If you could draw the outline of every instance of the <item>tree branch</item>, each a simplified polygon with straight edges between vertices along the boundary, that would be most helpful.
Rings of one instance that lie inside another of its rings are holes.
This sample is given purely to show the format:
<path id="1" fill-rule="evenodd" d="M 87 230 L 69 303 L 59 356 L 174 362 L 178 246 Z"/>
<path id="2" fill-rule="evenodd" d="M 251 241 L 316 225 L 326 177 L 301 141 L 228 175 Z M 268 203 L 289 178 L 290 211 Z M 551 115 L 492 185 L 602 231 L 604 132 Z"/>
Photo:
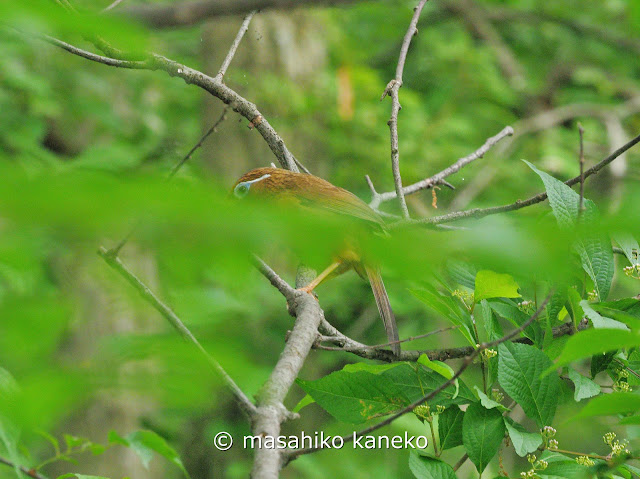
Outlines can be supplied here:
<path id="1" fill-rule="evenodd" d="M 20 470 L 24 474 L 32 478 L 37 479 L 48 479 L 47 477 L 41 474 L 34 469 L 30 469 L 26 467 L 15 464 L 9 460 L 2 457 L 0 457 L 0 464 L 5 465 L 12 468 Z"/>
<path id="2" fill-rule="evenodd" d="M 257 412 L 256 406 L 252 403 L 218 362 L 208 353 L 191 332 L 174 312 L 166 305 L 133 273 L 127 268 L 118 256 L 111 254 L 105 247 L 100 247 L 98 254 L 104 259 L 106 263 L 124 278 L 139 293 L 142 298 L 161 314 L 180 335 L 186 341 L 194 345 L 204 357 L 214 372 L 219 375 L 227 387 L 231 392 L 240 408 L 250 421 L 253 420 Z"/>
<path id="3" fill-rule="evenodd" d="M 208 92 L 222 101 L 244 117 L 250 122 L 250 126 L 256 128 L 264 139 L 280 163 L 282 167 L 295 172 L 299 171 L 294 158 L 280 137 L 256 106 L 219 80 L 160 55 L 153 53 L 148 53 L 146 59 L 140 61 L 136 60 L 125 60 L 102 56 L 81 49 L 57 39 L 46 35 L 39 35 L 38 38 L 83 58 L 110 66 L 129 69 L 152 70 L 161 70 L 173 77 L 180 77 L 185 83 L 195 85 Z"/>
<path id="4" fill-rule="evenodd" d="M 257 410 L 252 427 L 253 435 L 275 438 L 280 435 L 281 424 L 291 416 L 283 404 L 285 398 L 298 375 L 316 339 L 318 328 L 324 318 L 324 314 L 318 302 L 313 295 L 292 288 L 267 265 L 258 258 L 256 258 L 258 268 L 262 273 L 286 298 L 290 313 L 297 318 L 278 361 L 270 376 L 257 395 Z M 281 450 L 276 448 L 260 447 L 255 450 L 252 479 L 277 478 L 282 465 Z M 305 284 L 297 284 L 298 288 Z"/>
<path id="5" fill-rule="evenodd" d="M 325 7 L 334 5 L 354 3 L 362 3 L 368 0 L 194 0 L 188 1 L 159 4 L 148 4 L 134 5 L 120 9 L 117 13 L 126 15 L 149 26 L 157 28 L 164 28 L 195 25 L 208 19 L 221 16 L 244 14 L 254 10 L 279 9 L 289 9 L 304 6 L 314 6 Z"/>
<path id="6" fill-rule="evenodd" d="M 430 177 L 403 188 L 404 196 L 409 195 L 425 189 L 431 188 L 435 185 L 442 183 L 445 178 L 457 172 L 468 164 L 484 156 L 490 149 L 503 139 L 514 134 L 514 130 L 511 126 L 507 126 L 500 132 L 496 135 L 487 139 L 485 143 L 473 153 L 469 155 L 459 159 L 453 164 L 436 174 Z M 377 209 L 382 202 L 388 201 L 397 197 L 396 191 L 391 192 L 377 193 L 369 177 L 365 176 L 372 194 L 372 199 L 369 205 L 372 209 Z"/>
<path id="7" fill-rule="evenodd" d="M 391 229 L 413 224 L 438 224 L 456 221 L 467 218 L 479 219 L 491 215 L 516 210 L 539 203 L 547 199 L 547 193 L 540 193 L 525 200 L 518 200 L 511 204 L 501 206 L 486 208 L 475 208 L 467 210 L 455 212 L 444 215 L 409 221 L 403 221 L 387 225 L 387 227 Z M 627 143 L 613 152 L 600 162 L 585 171 L 584 176 L 585 179 L 595 174 L 618 157 L 640 142 L 640 134 Z M 565 185 L 572 186 L 580 182 L 580 175 L 565 181 Z"/>
<path id="8" fill-rule="evenodd" d="M 422 9 L 428 0 L 421 0 L 414 9 L 414 13 L 407 31 L 404 37 L 400 52 L 396 70 L 395 78 L 390 81 L 386 87 L 382 95 L 381 100 L 389 95 L 392 101 L 391 116 L 388 122 L 390 131 L 391 151 L 391 159 L 395 188 L 401 211 L 405 218 L 410 218 L 403 191 L 399 162 L 398 119 L 398 115 L 401 108 L 399 100 L 399 90 L 402 85 L 403 79 L 403 71 L 412 37 L 418 33 L 417 25 Z"/>
<path id="9" fill-rule="evenodd" d="M 240 43 L 246 32 L 253 17 L 257 12 L 256 10 L 253 10 L 245 17 L 237 34 L 214 80 L 222 81 L 225 74 L 235 54 Z"/>

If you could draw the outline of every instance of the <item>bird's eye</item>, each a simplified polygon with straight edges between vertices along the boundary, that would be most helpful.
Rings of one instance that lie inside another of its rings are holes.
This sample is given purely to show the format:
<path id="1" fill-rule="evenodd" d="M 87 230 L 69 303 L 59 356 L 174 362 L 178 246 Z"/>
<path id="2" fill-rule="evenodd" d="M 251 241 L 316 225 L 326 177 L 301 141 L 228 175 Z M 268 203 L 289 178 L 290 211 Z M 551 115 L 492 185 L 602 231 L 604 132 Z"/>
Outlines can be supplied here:
<path id="1" fill-rule="evenodd" d="M 250 185 L 245 183 L 239 183 L 234 189 L 234 194 L 237 198 L 241 198 L 245 197 L 248 193 L 250 188 Z"/>

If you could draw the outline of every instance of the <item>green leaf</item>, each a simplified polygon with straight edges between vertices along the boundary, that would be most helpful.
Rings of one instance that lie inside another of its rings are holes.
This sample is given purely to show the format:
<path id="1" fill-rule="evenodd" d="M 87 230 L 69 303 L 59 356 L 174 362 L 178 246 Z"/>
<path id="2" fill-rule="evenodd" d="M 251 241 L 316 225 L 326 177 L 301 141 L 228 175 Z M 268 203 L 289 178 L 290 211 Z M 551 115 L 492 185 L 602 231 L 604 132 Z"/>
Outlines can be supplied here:
<path id="1" fill-rule="evenodd" d="M 574 242 L 574 248 L 580 257 L 583 268 L 587 273 L 594 283 L 599 300 L 605 300 L 609 293 L 614 273 L 613 253 L 609 239 L 605 236 L 594 230 L 597 226 L 598 215 L 596 206 L 592 201 L 585 199 L 583 204 L 585 209 L 582 215 L 585 224 L 589 227 L 587 232 Z M 530 163 L 525 161 L 528 166 L 539 175 L 544 184 L 552 210 L 560 228 L 567 230 L 575 229 L 578 225 L 579 195 L 563 182 L 540 170 Z"/>
<path id="2" fill-rule="evenodd" d="M 597 416 L 613 415 L 617 414 L 634 413 L 640 410 L 640 395 L 626 392 L 614 392 L 599 396 L 593 399 L 576 415 L 571 419 L 576 419 Z"/>
<path id="3" fill-rule="evenodd" d="M 485 299 L 502 297 L 507 298 L 515 298 L 520 297 L 518 290 L 519 286 L 510 274 L 502 274 L 487 270 L 481 270 L 476 274 L 475 285 L 474 300 L 477 303 Z"/>
<path id="4" fill-rule="evenodd" d="M 458 406 L 451 406 L 438 415 L 438 435 L 439 437 L 441 450 L 452 448 L 462 444 L 462 428 L 464 413 Z"/>
<path id="5" fill-rule="evenodd" d="M 601 391 L 600 386 L 592 380 L 582 375 L 572 368 L 569 368 L 568 375 L 575 386 L 574 399 L 578 402 L 583 399 L 592 397 L 598 395 Z"/>
<path id="6" fill-rule="evenodd" d="M 541 351 L 533 346 L 513 343 L 504 343 L 499 345 L 499 361 L 498 378 L 501 386 L 523 409 L 527 416 L 534 420 L 539 427 L 551 424 L 553 419 L 558 402 L 560 390 L 560 383 L 557 375 L 548 375 L 541 378 L 541 374 L 552 365 L 551 360 Z"/>
<path id="7" fill-rule="evenodd" d="M 297 404 L 293 409 L 292 412 L 296 413 L 298 412 L 306 406 L 315 402 L 313 398 L 308 394 L 306 394 Z"/>
<path id="8" fill-rule="evenodd" d="M 523 457 L 530 453 L 534 452 L 542 443 L 542 435 L 538 432 L 532 433 L 527 431 L 523 426 L 508 417 L 504 417 L 506 429 L 516 452 L 520 457 Z"/>
<path id="9" fill-rule="evenodd" d="M 626 257 L 630 263 L 632 265 L 640 263 L 639 253 L 640 247 L 636 239 L 632 236 L 628 234 L 624 233 L 613 233 L 613 238 L 619 246 L 623 251 Z"/>
<path id="10" fill-rule="evenodd" d="M 323 408 L 338 420 L 355 424 L 359 424 L 374 418 L 392 413 L 423 397 L 442 385 L 448 379 L 418 364 L 401 363 L 377 375 L 361 369 L 350 373 L 346 368 L 314 381 L 297 380 L 298 384 Z M 429 402 L 432 407 L 438 405 L 449 406 L 453 404 L 464 404 L 475 400 L 475 396 L 461 380 L 457 389 L 453 384 L 439 393 Z"/>
<path id="11" fill-rule="evenodd" d="M 516 306 L 499 301 L 491 301 L 489 303 L 491 307 L 499 316 L 504 318 L 511 322 L 514 326 L 519 327 L 529 319 L 528 315 L 519 310 Z M 522 334 L 526 337 L 532 340 L 535 344 L 539 344 L 543 336 L 542 329 L 537 321 L 535 321 L 526 328 L 525 329 Z"/>
<path id="12" fill-rule="evenodd" d="M 470 344 L 475 346 L 476 342 L 471 331 L 473 327 L 468 313 L 462 310 L 458 300 L 450 296 L 444 296 L 434 288 L 424 289 L 410 289 L 410 292 L 418 299 L 430 308 L 437 313 L 450 320 L 454 325 L 459 326 L 459 330 Z"/>
<path id="13" fill-rule="evenodd" d="M 413 450 L 410 452 L 409 463 L 409 468 L 416 478 L 421 479 L 457 479 L 457 476 L 450 465 L 438 459 L 421 455 L 417 451 Z"/>
<path id="14" fill-rule="evenodd" d="M 186 477 L 190 477 L 176 451 L 163 438 L 153 431 L 147 430 L 139 430 L 129 434 L 123 438 L 114 431 L 110 431 L 109 436 L 109 442 L 124 445 L 131 448 L 138 456 L 145 467 L 148 468 L 154 452 L 164 457 L 179 468 L 183 472 Z"/>
<path id="15" fill-rule="evenodd" d="M 464 414 L 463 423 L 463 429 L 462 433 L 464 446 L 469 458 L 475 464 L 477 471 L 481 473 L 497 452 L 504 436 L 505 431 L 505 427 L 502 415 L 497 409 L 486 409 L 479 403 L 471 403 Z"/>
<path id="16" fill-rule="evenodd" d="M 474 386 L 474 387 L 482 405 L 488 409 L 498 408 L 499 410 L 503 412 L 508 410 L 508 408 L 500 403 L 489 398 L 478 386 Z"/>
<path id="17" fill-rule="evenodd" d="M 545 371 L 545 375 L 559 367 L 564 366 L 572 362 L 600 353 L 605 353 L 609 351 L 616 351 L 622 348 L 627 348 L 637 346 L 640 342 L 640 334 L 630 331 L 625 331 L 617 329 L 590 329 L 579 332 L 570 337 L 556 363 Z"/>
<path id="18" fill-rule="evenodd" d="M 556 288 L 551 297 L 549 301 L 548 305 L 546 309 L 548 321 L 548 325 L 552 327 L 558 318 L 558 315 L 563 308 L 565 304 L 568 300 L 568 289 L 565 285 L 561 285 Z"/>
<path id="19" fill-rule="evenodd" d="M 601 316 L 598 312 L 593 309 L 587 300 L 582 300 L 580 303 L 581 308 L 588 319 L 591 320 L 592 324 L 595 329 L 613 329 L 630 330 L 625 324 L 610 318 L 605 317 Z"/>
<path id="20" fill-rule="evenodd" d="M 448 365 L 440 361 L 431 361 L 426 354 L 421 354 L 417 362 L 439 374 L 449 380 L 453 377 L 455 373 L 453 369 Z M 455 399 L 457 397 L 459 390 L 459 383 L 457 379 L 454 382 L 455 391 L 454 395 L 452 399 Z"/>
<path id="21" fill-rule="evenodd" d="M 359 424 L 374 418 L 389 414 L 411 403 L 404 391 L 393 382 L 380 375 L 374 374 L 364 371 L 349 373 L 345 371 L 337 371 L 315 381 L 297 380 L 297 384 L 314 399 L 317 403 L 338 420 L 354 424 Z"/>

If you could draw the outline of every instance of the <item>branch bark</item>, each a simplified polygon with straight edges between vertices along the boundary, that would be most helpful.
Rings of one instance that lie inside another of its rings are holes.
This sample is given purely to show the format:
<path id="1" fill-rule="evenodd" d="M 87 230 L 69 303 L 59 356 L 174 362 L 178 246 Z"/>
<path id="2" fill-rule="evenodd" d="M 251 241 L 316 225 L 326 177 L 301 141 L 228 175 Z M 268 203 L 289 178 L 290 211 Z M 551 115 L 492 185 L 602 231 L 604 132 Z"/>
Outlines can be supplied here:
<path id="1" fill-rule="evenodd" d="M 516 202 L 506 205 L 487 208 L 475 208 L 467 210 L 455 212 L 444 215 L 416 220 L 398 222 L 387 226 L 389 229 L 401 227 L 412 224 L 441 224 L 456 221 L 467 218 L 479 219 L 491 215 L 516 210 L 539 203 L 547 199 L 547 193 L 540 193 L 525 200 L 517 200 Z M 595 174 L 618 157 L 640 142 L 640 134 L 626 144 L 616 150 L 601 161 L 584 172 L 584 179 Z M 565 181 L 565 185 L 572 186 L 580 182 L 580 175 Z"/>
<path id="2" fill-rule="evenodd" d="M 484 156 L 491 148 L 504 138 L 514 134 L 514 130 L 511 126 L 507 126 L 500 132 L 496 135 L 487 139 L 483 145 L 471 154 L 459 159 L 453 164 L 436 174 L 430 177 L 403 188 L 404 196 L 409 195 L 425 189 L 431 188 L 435 185 L 442 183 L 445 178 L 457 172 L 468 164 Z M 366 179 L 372 193 L 372 199 L 368 206 L 376 210 L 382 202 L 388 201 L 397 197 L 396 191 L 391 192 L 377 193 L 368 175 Z"/>
<path id="3" fill-rule="evenodd" d="M 195 0 L 161 4 L 149 4 L 135 5 L 120 9 L 118 12 L 152 27 L 159 28 L 181 27 L 194 25 L 212 18 L 229 15 L 245 14 L 254 10 L 279 9 L 290 9 L 305 6 L 317 6 L 324 7 L 342 4 L 363 3 L 370 0 Z"/>
<path id="4" fill-rule="evenodd" d="M 399 151 L 398 128 L 397 124 L 398 120 L 398 115 L 401 108 L 399 100 L 399 90 L 403 82 L 403 72 L 409 47 L 413 36 L 418 33 L 417 26 L 422 9 L 428 0 L 421 0 L 414 9 L 414 13 L 409 26 L 402 43 L 394 79 L 389 82 L 382 95 L 381 100 L 385 98 L 387 95 L 391 97 L 392 104 L 390 121 L 389 119 L 388 123 L 390 131 L 391 153 L 391 159 L 395 188 L 401 211 L 405 218 L 409 218 L 409 213 L 404 196 L 399 163 Z"/>
<path id="5" fill-rule="evenodd" d="M 195 85 L 208 92 L 222 101 L 248 120 L 251 128 L 255 128 L 265 140 L 283 168 L 299 172 L 295 159 L 279 135 L 255 105 L 219 80 L 160 55 L 153 53 L 148 53 L 145 60 L 131 60 L 119 59 L 98 55 L 79 48 L 55 38 L 42 34 L 38 38 L 80 57 L 99 63 L 119 68 L 157 71 L 161 70 L 173 77 L 181 78 L 185 83 Z"/>

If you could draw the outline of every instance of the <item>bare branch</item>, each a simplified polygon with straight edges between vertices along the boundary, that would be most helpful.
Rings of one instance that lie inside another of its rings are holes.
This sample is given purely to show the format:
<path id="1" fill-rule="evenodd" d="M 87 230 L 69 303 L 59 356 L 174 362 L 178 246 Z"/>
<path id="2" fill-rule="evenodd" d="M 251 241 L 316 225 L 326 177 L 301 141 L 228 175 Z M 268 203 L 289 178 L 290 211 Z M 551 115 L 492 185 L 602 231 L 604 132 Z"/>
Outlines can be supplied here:
<path id="1" fill-rule="evenodd" d="M 159 312 L 181 336 L 184 340 L 194 345 L 204 357 L 215 373 L 219 375 L 234 397 L 239 406 L 249 420 L 252 420 L 257 412 L 256 406 L 252 403 L 218 362 L 208 353 L 191 332 L 169 306 L 165 304 L 133 273 L 127 268 L 118 256 L 111 254 L 105 247 L 100 247 L 98 254 L 104 259 L 106 263 L 124 278 L 133 288 L 137 290 L 141 297 Z"/>
<path id="2" fill-rule="evenodd" d="M 170 76 L 182 78 L 185 83 L 195 85 L 208 92 L 222 101 L 244 117 L 257 129 L 279 161 L 282 167 L 295 172 L 299 171 L 294 158 L 285 145 L 284 142 L 256 106 L 220 81 L 191 68 L 155 53 L 149 53 L 146 59 L 141 61 L 123 60 L 102 56 L 86 51 L 52 37 L 41 34 L 38 38 L 83 58 L 110 66 L 129 69 L 162 70 Z"/>
<path id="3" fill-rule="evenodd" d="M 204 142 L 213 132 L 217 131 L 217 128 L 226 118 L 228 106 L 225 106 L 221 115 L 211 128 L 209 129 L 191 149 L 172 169 L 167 177 L 167 181 L 170 181 L 184 164 L 188 161 L 196 150 L 201 147 Z M 117 256 L 121 250 L 131 238 L 143 221 L 139 218 L 134 224 L 129 231 L 121 240 L 117 245 L 109 250 L 109 255 L 113 256 Z"/>
<path id="4" fill-rule="evenodd" d="M 400 222 L 388 225 L 388 228 L 395 228 L 413 224 L 438 224 L 461 220 L 467 218 L 479 219 L 491 215 L 516 210 L 539 203 L 547 199 L 547 193 L 540 193 L 525 200 L 519 200 L 514 203 L 506 205 L 482 209 L 478 208 L 455 212 L 444 215 L 416 220 Z M 585 179 L 594 174 L 631 148 L 640 142 L 640 134 L 627 143 L 613 152 L 600 162 L 585 171 L 584 176 Z M 580 182 L 580 175 L 565 181 L 565 185 L 572 186 Z"/>
<path id="5" fill-rule="evenodd" d="M 484 156 L 490 149 L 503 139 L 514 134 L 514 130 L 511 126 L 507 126 L 495 136 L 488 138 L 484 144 L 471 154 L 459 159 L 453 164 L 440 172 L 430 177 L 403 188 L 403 194 L 409 195 L 425 189 L 432 188 L 434 185 L 446 183 L 443 179 L 457 172 L 468 164 Z M 382 202 L 388 201 L 397 197 L 396 192 L 377 193 L 368 175 L 366 178 L 372 193 L 372 200 L 369 204 L 370 208 L 377 209 Z"/>
<path id="6" fill-rule="evenodd" d="M 318 302 L 313 295 L 294 289 L 283 280 L 265 263 L 256 257 L 257 267 L 282 294 L 287 300 L 289 309 L 296 320 L 282 353 L 270 376 L 257 395 L 257 409 L 252 426 L 253 434 L 265 437 L 279 437 L 282 423 L 292 415 L 284 407 L 283 402 L 300 371 L 315 341 L 319 325 L 324 319 L 324 314 Z M 282 464 L 281 450 L 275 448 L 265 447 L 256 448 L 252 473 L 252 479 L 277 478 Z M 297 288 L 305 285 L 297 283 Z"/>
<path id="7" fill-rule="evenodd" d="M 218 81 L 222 81 L 225 74 L 235 54 L 240 43 L 246 32 L 253 17 L 256 13 L 256 10 L 253 10 L 245 17 L 237 34 L 217 74 L 215 78 Z"/>
<path id="8" fill-rule="evenodd" d="M 36 479 L 48 479 L 47 477 L 41 474 L 34 469 L 30 469 L 26 467 L 15 464 L 11 461 L 0 456 L 0 464 L 5 465 L 14 469 L 18 469 L 21 472 L 29 477 Z"/>
<path id="9" fill-rule="evenodd" d="M 304 6 L 314 6 L 325 7 L 334 5 L 354 3 L 362 3 L 368 0 L 189 0 L 179 2 L 167 2 L 163 4 L 148 4 L 132 5 L 117 12 L 133 18 L 155 28 L 163 28 L 194 25 L 214 17 L 230 15 L 242 15 L 254 10 L 279 9 L 289 9 Z"/>
<path id="10" fill-rule="evenodd" d="M 581 216 L 584 208 L 584 165 L 585 161 L 584 156 L 584 129 L 581 123 L 578 123 L 579 137 L 579 159 L 580 179 L 579 200 L 578 219 L 579 221 Z"/>
<path id="11" fill-rule="evenodd" d="M 386 87 L 382 95 L 381 100 L 388 95 L 391 97 L 392 104 L 390 121 L 389 119 L 388 123 L 390 131 L 391 151 L 391 159 L 395 188 L 400 208 L 404 218 L 410 218 L 403 191 L 399 162 L 398 119 L 398 115 L 401 108 L 399 100 L 399 90 L 402 85 L 403 79 L 403 71 L 412 37 L 418 33 L 417 25 L 422 9 L 428 0 L 421 0 L 414 9 L 414 13 L 402 44 L 396 70 L 395 78 L 390 81 Z"/>

